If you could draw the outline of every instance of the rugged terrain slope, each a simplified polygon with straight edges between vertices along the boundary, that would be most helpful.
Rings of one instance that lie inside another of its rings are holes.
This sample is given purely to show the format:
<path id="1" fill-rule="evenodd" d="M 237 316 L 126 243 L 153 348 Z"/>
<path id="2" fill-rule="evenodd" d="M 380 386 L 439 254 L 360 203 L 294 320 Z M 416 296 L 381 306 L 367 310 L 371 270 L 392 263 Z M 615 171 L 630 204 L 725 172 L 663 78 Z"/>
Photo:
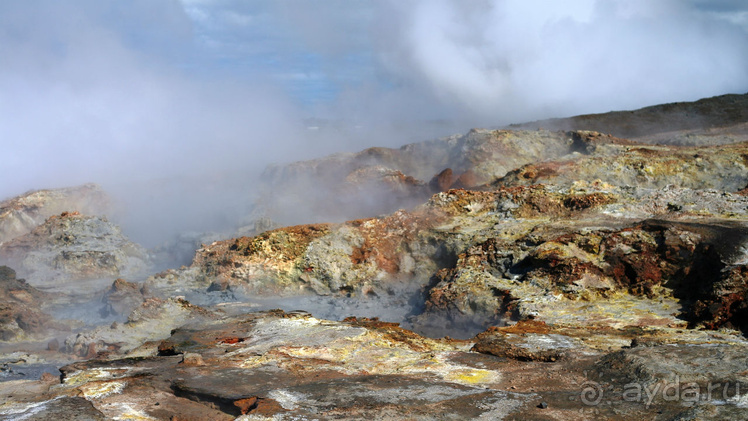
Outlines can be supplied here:
<path id="1" fill-rule="evenodd" d="M 661 420 L 744 419 L 748 413 L 747 359 L 748 303 L 748 143 L 745 138 L 745 95 L 730 95 L 695 102 L 555 121 L 574 125 L 518 130 L 482 130 L 396 149 L 377 148 L 268 169 L 265 208 L 275 220 L 259 219 L 253 235 L 219 240 L 199 247 L 191 265 L 142 278 L 123 269 L 145 266 L 148 257 L 102 218 L 70 214 L 55 216 L 0 246 L 0 251 L 30 282 L 19 281 L 10 268 L 0 268 L 3 340 L 8 346 L 20 340 L 49 341 L 44 349 L 3 355 L 5 382 L 0 383 L 0 419 L 231 419 L 252 420 L 373 419 Z M 83 283 L 90 274 L 107 282 L 94 295 L 96 317 L 107 323 L 97 326 L 69 323 L 51 329 L 54 320 L 42 302 L 61 300 L 35 288 L 61 282 L 60 297 Z M 22 377 L 33 363 L 59 367 L 61 376 Z M 305 218 L 319 222 L 267 229 L 281 221 Z M 87 253 L 72 255 L 83 238 Z M 313 214 L 295 214 L 302 207 Z"/>

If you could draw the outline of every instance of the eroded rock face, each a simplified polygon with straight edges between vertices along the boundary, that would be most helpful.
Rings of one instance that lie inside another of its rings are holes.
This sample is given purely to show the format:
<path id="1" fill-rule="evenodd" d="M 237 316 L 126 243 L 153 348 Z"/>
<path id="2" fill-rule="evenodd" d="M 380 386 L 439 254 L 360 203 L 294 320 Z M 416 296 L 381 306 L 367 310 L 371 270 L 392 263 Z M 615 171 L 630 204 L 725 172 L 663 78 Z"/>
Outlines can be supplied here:
<path id="1" fill-rule="evenodd" d="M 415 283 L 424 291 L 425 305 L 410 321 L 418 331 L 435 335 L 455 329 L 465 337 L 503 321 L 536 317 L 556 323 L 619 323 L 624 316 L 630 324 L 681 324 L 741 328 L 743 324 L 744 278 L 747 200 L 741 195 L 670 187 L 662 190 L 618 187 L 608 184 L 579 182 L 568 188 L 538 185 L 512 187 L 489 191 L 453 190 L 435 195 L 428 204 L 410 212 L 400 211 L 386 217 L 329 225 L 298 226 L 271 231 L 257 237 L 216 242 L 198 251 L 193 267 L 169 275 L 195 287 L 241 292 L 245 296 L 318 294 L 351 297 L 385 296 L 394 284 Z M 639 311 L 616 317 L 617 306 L 610 304 L 581 318 L 577 313 L 589 302 L 609 303 L 614 302 L 639 307 Z"/>
<path id="2" fill-rule="evenodd" d="M 105 214 L 110 210 L 110 199 L 98 185 L 92 184 L 87 184 L 82 186 L 66 188 L 34 191 L 23 195 L 0 202 L 0 244 L 30 232 L 48 218 L 63 212 L 79 212 L 92 215 Z"/>
<path id="3" fill-rule="evenodd" d="M 361 220 L 335 225 L 305 225 L 274 230 L 252 238 L 242 238 L 214 243 L 198 251 L 192 268 L 186 271 L 199 271 L 198 279 L 212 280 L 214 289 L 234 288 L 249 294 L 274 295 L 295 295 L 307 293 L 327 294 L 356 292 L 363 293 L 368 286 L 375 287 L 385 282 L 412 277 L 421 277 L 433 271 L 436 265 L 428 260 L 439 259 L 438 252 L 431 250 L 439 247 L 420 237 L 422 232 L 427 232 L 441 218 L 438 214 L 427 209 L 415 214 L 401 210 L 387 217 Z"/>
<path id="4" fill-rule="evenodd" d="M 21 279 L 17 279 L 15 271 L 6 266 L 0 266 L 0 341 L 17 341 L 37 337 L 46 332 L 54 324 L 50 316 L 42 311 L 43 301 L 49 299 L 48 295 L 36 289 Z"/>
<path id="5" fill-rule="evenodd" d="M 136 275 L 149 269 L 149 257 L 145 250 L 122 235 L 120 229 L 102 217 L 95 217 L 66 212 L 59 215 L 50 217 L 46 222 L 25 235 L 4 243 L 0 247 L 0 261 L 13 267 L 33 285 L 38 288 L 74 294 L 80 292 L 78 282 L 90 280 L 102 280 L 107 284 L 116 277 Z"/>

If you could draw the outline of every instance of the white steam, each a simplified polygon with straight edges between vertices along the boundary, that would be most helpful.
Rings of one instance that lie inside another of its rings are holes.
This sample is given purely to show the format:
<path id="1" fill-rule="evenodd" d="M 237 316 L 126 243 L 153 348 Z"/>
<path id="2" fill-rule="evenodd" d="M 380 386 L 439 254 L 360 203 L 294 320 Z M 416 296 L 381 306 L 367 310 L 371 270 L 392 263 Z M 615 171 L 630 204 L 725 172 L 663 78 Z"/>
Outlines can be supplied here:
<path id="1" fill-rule="evenodd" d="M 701 10 L 724 2 L 645 1 L 581 0 L 564 2 L 511 0 L 477 1 L 422 0 L 407 2 L 394 2 L 389 11 L 381 16 L 378 51 L 386 68 L 401 79 L 411 95 L 432 97 L 459 116 L 489 124 L 519 122 L 542 117 L 557 117 L 584 113 L 636 108 L 661 103 L 696 99 L 727 93 L 744 93 L 748 88 L 748 25 L 734 16 L 745 16 L 748 5 L 732 3 L 733 14 L 718 14 Z"/>
<path id="2" fill-rule="evenodd" d="M 4 152 L 0 169 L 0 198 L 30 190 L 98 181 L 139 214 L 131 224 L 158 240 L 158 226 L 172 231 L 210 228 L 212 222 L 235 217 L 254 190 L 255 177 L 266 164 L 376 145 L 397 146 L 405 142 L 458 132 L 474 125 L 492 126 L 541 118 L 631 108 L 748 90 L 748 4 L 736 1 L 615 0 L 539 1 L 511 0 L 316 1 L 164 0 L 74 0 L 70 1 L 28 0 L 0 2 L 0 143 Z M 336 136 L 306 133 L 303 121 L 310 116 L 346 122 Z"/>
<path id="3" fill-rule="evenodd" d="M 160 240 L 145 234 L 182 229 L 211 229 L 228 203 L 245 202 L 253 179 L 270 160 L 284 159 L 287 153 L 297 160 L 304 155 L 294 152 L 301 125 L 293 105 L 262 78 L 246 81 L 203 76 L 175 66 L 168 56 L 192 38 L 191 23 L 179 6 L 169 2 L 134 2 L 126 8 L 119 2 L 78 1 L 70 2 L 4 2 L 0 7 L 0 55 L 3 61 L 0 76 L 0 136 L 5 157 L 0 168 L 0 198 L 30 190 L 94 182 L 100 183 L 130 211 L 128 221 L 140 241 Z M 232 194 L 224 187 L 231 183 L 244 188 Z M 136 39 L 146 33 L 148 39 Z"/>

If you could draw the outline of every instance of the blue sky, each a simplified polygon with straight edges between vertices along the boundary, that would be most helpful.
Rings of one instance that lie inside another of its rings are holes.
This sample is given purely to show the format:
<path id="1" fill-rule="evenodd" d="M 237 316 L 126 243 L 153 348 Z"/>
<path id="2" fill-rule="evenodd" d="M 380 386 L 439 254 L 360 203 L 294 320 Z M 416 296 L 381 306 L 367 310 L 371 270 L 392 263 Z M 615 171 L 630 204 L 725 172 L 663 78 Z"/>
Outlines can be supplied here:
<path id="1" fill-rule="evenodd" d="M 374 66 L 369 33 L 375 9 L 369 2 L 356 1 L 304 2 L 283 2 L 263 1 L 245 2 L 184 0 L 182 4 L 194 30 L 194 54 L 188 62 L 193 69 L 224 72 L 238 78 L 253 79 L 268 77 L 270 83 L 278 83 L 296 100 L 307 107 L 333 102 L 347 84 L 359 84 L 372 77 L 371 70 Z"/>
<path id="2" fill-rule="evenodd" d="M 748 7 L 744 1 L 590 1 L 406 1 L 269 1 L 183 0 L 181 4 L 193 28 L 192 56 L 186 60 L 195 69 L 253 79 L 267 77 L 287 91 L 309 114 L 322 113 L 327 105 L 330 117 L 342 114 L 336 103 L 348 98 L 359 106 L 376 91 L 376 100 L 387 104 L 389 94 L 417 109 L 429 104 L 423 118 L 453 118 L 501 123 L 529 118 L 636 107 L 665 101 L 684 100 L 746 88 L 745 48 Z M 488 111 L 506 100 L 529 102 L 518 111 L 504 110 L 507 117 Z M 585 71 L 579 60 L 593 60 L 601 71 Z M 647 91 L 632 95 L 631 88 L 644 83 L 651 78 Z M 597 90 L 599 94 L 573 92 L 588 86 Z M 711 65 L 695 62 L 711 60 Z M 538 84 L 545 90 L 537 93 Z"/>
<path id="3" fill-rule="evenodd" d="M 67 0 L 8 0 L 0 3 L 0 141 L 9 154 L 0 170 L 0 196 L 7 197 L 25 190 L 93 181 L 103 183 L 210 174 L 227 170 L 259 172 L 267 164 L 374 146 L 399 146 L 407 141 L 463 131 L 470 127 L 499 125 L 542 118 L 606 111 L 748 91 L 748 2 L 737 0 L 471 0 Z M 348 122 L 361 130 L 309 135 L 304 122 L 310 116 Z M 428 129 L 427 120 L 444 122 L 436 131 Z"/>

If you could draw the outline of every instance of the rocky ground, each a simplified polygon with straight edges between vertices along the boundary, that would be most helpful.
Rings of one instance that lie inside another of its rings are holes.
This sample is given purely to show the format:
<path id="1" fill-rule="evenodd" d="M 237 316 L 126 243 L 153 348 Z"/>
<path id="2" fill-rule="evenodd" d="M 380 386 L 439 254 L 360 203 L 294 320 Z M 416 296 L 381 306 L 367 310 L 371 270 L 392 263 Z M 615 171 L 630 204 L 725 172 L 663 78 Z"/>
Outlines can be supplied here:
<path id="1" fill-rule="evenodd" d="M 688 103 L 554 121 L 554 129 L 474 130 L 467 134 L 393 149 L 379 148 L 267 169 L 265 182 L 278 193 L 265 199 L 265 214 L 243 230 L 255 234 L 203 243 L 189 266 L 152 274 L 153 254 L 132 243 L 103 216 L 78 214 L 75 200 L 36 222 L 35 226 L 12 233 L 1 244 L 0 291 L 1 320 L 0 419 L 74 419 L 261 420 L 366 419 L 669 420 L 744 419 L 748 414 L 748 247 L 748 153 L 746 95 L 732 95 Z M 14 212 L 0 213 L 0 227 L 16 226 L 36 211 L 20 197 L 3 203 Z M 306 218 L 327 222 L 279 227 L 279 221 L 297 220 L 301 202 L 315 213 Z M 71 189 L 44 195 L 69 195 Z"/>
<path id="2" fill-rule="evenodd" d="M 51 216 L 73 210 L 90 215 L 107 214 L 111 209 L 111 200 L 101 188 L 94 184 L 88 184 L 79 187 L 33 191 L 17 197 L 0 202 L 0 244 L 12 239 L 30 232 Z"/>

